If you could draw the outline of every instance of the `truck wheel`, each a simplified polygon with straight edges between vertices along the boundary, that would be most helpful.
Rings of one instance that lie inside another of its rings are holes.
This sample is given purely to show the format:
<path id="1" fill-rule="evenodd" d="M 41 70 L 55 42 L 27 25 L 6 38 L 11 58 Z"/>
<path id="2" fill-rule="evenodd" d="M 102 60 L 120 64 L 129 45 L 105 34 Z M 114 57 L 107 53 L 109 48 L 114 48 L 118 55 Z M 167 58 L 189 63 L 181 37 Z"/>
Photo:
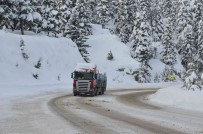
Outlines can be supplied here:
<path id="1" fill-rule="evenodd" d="M 95 96 L 95 92 L 92 92 L 91 95 L 93 98 Z"/>
<path id="2" fill-rule="evenodd" d="M 104 89 L 102 89 L 101 93 L 103 96 L 104 92 Z"/>
<path id="3" fill-rule="evenodd" d="M 98 91 L 96 91 L 95 94 L 96 97 L 98 95 Z"/>
<path id="4" fill-rule="evenodd" d="M 74 97 L 75 96 L 78 94 L 74 93 Z"/>

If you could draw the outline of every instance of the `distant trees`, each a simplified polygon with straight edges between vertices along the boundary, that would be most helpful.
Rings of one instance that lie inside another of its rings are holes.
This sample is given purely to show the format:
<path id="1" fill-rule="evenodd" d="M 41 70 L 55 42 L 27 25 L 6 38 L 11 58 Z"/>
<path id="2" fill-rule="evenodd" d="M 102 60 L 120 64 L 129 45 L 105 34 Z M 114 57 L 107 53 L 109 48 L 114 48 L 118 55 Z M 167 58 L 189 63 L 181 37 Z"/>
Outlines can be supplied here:
<path id="1" fill-rule="evenodd" d="M 88 51 L 85 49 L 90 46 L 86 43 L 87 37 L 92 34 L 92 30 L 91 23 L 101 24 L 103 28 L 108 28 L 119 37 L 122 42 L 130 46 L 130 51 L 131 57 L 140 62 L 141 65 L 135 79 L 139 78 L 138 82 L 146 82 L 150 80 L 150 70 L 151 68 L 149 64 L 152 56 L 155 50 L 152 42 L 159 42 L 162 49 L 161 52 L 161 61 L 172 69 L 177 60 L 176 58 L 178 53 L 180 56 L 182 65 L 184 66 L 187 71 L 188 67 L 187 64 L 194 60 L 198 70 L 201 74 L 203 71 L 203 24 L 203 0 L 192 0 L 194 1 L 186 0 L 138 0 L 140 1 L 132 0 L 42 0 L 44 1 L 36 0 L 0 0 L 0 28 L 6 27 L 7 29 L 16 30 L 20 30 L 22 35 L 26 31 L 32 31 L 36 33 L 39 33 L 54 37 L 67 37 L 72 39 L 76 43 L 81 54 L 86 62 L 89 62 L 88 55 Z M 107 27 L 110 23 L 111 28 Z"/>

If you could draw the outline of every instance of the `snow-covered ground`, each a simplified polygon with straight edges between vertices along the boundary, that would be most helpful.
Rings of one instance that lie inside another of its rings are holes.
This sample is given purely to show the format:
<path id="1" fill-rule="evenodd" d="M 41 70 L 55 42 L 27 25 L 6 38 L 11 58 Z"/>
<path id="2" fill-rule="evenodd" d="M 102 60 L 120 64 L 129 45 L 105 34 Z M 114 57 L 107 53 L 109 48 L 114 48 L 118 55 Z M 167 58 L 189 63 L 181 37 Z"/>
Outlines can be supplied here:
<path id="1" fill-rule="evenodd" d="M 5 105 L 9 104 L 9 98 L 26 96 L 31 95 L 46 94 L 46 93 L 62 91 L 64 93 L 71 93 L 72 85 L 71 73 L 78 62 L 84 62 L 75 44 L 70 39 L 64 38 L 53 38 L 40 35 L 35 35 L 31 34 L 27 35 L 21 35 L 9 33 L 4 31 L 0 31 L 0 98 L 5 101 L 0 101 L 0 105 L 6 107 Z M 87 43 L 91 46 L 87 49 L 91 55 L 89 57 L 91 62 L 96 64 L 100 70 L 107 73 L 108 81 L 108 89 L 116 89 L 149 88 L 162 88 L 175 85 L 173 83 L 165 83 L 139 84 L 135 82 L 133 76 L 126 74 L 139 67 L 139 64 L 136 60 L 132 59 L 129 52 L 130 50 L 129 46 L 123 44 L 117 36 L 111 34 L 109 30 L 103 29 L 98 25 L 93 25 L 93 35 L 89 36 Z M 201 106 L 203 106 L 202 103 L 203 93 L 199 91 L 185 91 L 179 85 L 174 87 L 161 90 L 154 95 L 150 96 L 150 100 L 157 103 L 166 104 L 172 106 L 190 109 L 199 111 L 203 111 Z M 151 60 L 152 69 L 152 77 L 157 72 L 161 73 L 164 67 L 162 63 L 157 59 Z M 112 51 L 114 58 L 112 61 L 107 60 L 107 55 L 109 51 Z M 41 64 L 40 68 L 35 67 L 37 64 L 39 60 Z M 180 64 L 177 64 L 176 68 L 182 70 Z M 23 57 L 23 53 L 30 57 L 26 59 Z M 37 79 L 32 76 L 34 75 L 38 75 Z M 21 43 L 22 39 L 24 42 L 24 47 Z"/>
<path id="2" fill-rule="evenodd" d="M 173 82 L 172 84 L 171 82 L 171 86 L 164 88 L 160 90 L 156 93 L 150 96 L 149 95 L 149 100 L 154 103 L 162 104 L 163 105 L 167 105 L 171 107 L 176 107 L 185 109 L 194 111 L 203 112 L 203 92 L 199 90 L 194 91 L 192 90 L 187 90 L 182 87 L 182 84 L 174 86 Z"/>

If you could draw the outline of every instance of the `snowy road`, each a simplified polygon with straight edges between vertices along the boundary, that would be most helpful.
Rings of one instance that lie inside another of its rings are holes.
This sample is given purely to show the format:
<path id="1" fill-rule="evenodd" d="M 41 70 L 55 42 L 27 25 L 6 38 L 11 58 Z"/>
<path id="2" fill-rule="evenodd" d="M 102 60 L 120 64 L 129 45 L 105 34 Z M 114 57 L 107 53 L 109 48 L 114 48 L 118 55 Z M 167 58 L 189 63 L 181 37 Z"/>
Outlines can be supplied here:
<path id="1" fill-rule="evenodd" d="M 107 91 L 104 95 L 93 97 L 81 97 L 77 96 L 75 97 L 70 94 L 67 95 L 63 92 L 49 92 L 39 95 L 23 97 L 17 97 L 9 102 L 2 99 L 0 103 L 1 110 L 0 111 L 0 134 L 67 134 L 118 134 L 149 134 L 153 133 L 160 134 L 179 134 L 183 133 L 194 134 L 203 134 L 203 113 L 196 113 L 175 108 L 148 104 L 146 96 L 155 92 L 155 89 L 141 90 L 115 90 Z"/>
<path id="2" fill-rule="evenodd" d="M 129 134 L 145 133 L 152 134 L 150 133 L 163 134 L 175 134 L 188 133 L 190 134 L 203 133 L 203 114 L 172 108 L 160 106 L 154 106 L 146 102 L 147 98 L 146 96 L 156 92 L 156 90 L 113 90 L 107 92 L 106 95 L 94 97 L 76 97 L 69 95 L 56 98 L 51 101 L 50 105 L 54 111 L 64 119 L 71 123 L 82 131 L 82 133 L 88 133 L 93 134 L 97 133 L 101 134 L 112 133 L 131 133 Z"/>

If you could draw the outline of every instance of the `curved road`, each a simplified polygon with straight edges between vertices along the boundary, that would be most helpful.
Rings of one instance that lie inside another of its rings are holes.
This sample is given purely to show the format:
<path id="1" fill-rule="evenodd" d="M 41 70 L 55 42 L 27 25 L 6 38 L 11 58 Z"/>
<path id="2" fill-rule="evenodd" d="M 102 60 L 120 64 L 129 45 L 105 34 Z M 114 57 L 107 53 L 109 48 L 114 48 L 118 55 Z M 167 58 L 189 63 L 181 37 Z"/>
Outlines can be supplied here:
<path id="1" fill-rule="evenodd" d="M 67 121 L 72 123 L 76 127 L 81 130 L 85 134 L 112 134 L 116 133 L 149 134 L 153 133 L 158 134 L 186 134 L 184 133 L 193 134 L 203 134 L 203 114 L 174 108 L 156 105 L 149 104 L 147 101 L 147 96 L 156 92 L 158 89 L 149 89 L 145 90 L 118 90 L 106 91 L 105 95 L 93 97 L 75 97 L 71 95 L 62 96 L 51 100 L 49 103 L 50 108 L 57 114 Z"/>

